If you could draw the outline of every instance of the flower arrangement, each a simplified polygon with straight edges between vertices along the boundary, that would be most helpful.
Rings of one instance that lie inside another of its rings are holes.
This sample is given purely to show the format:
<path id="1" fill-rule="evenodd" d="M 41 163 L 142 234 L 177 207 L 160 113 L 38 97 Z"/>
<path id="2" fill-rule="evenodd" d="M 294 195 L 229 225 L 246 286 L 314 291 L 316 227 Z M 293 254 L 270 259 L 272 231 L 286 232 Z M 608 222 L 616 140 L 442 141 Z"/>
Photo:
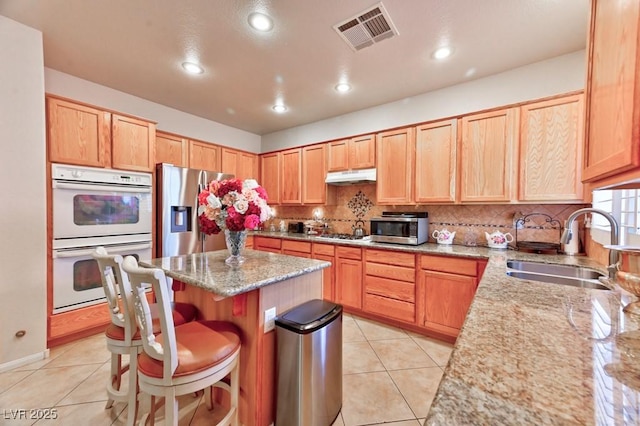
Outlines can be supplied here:
<path id="1" fill-rule="evenodd" d="M 198 194 L 198 217 L 201 232 L 208 235 L 217 234 L 224 229 L 231 231 L 243 231 L 247 229 L 254 229 L 271 217 L 271 210 L 267 203 L 268 197 L 266 190 L 253 179 L 228 179 L 219 181 L 215 180 L 210 182 L 207 187 Z"/>

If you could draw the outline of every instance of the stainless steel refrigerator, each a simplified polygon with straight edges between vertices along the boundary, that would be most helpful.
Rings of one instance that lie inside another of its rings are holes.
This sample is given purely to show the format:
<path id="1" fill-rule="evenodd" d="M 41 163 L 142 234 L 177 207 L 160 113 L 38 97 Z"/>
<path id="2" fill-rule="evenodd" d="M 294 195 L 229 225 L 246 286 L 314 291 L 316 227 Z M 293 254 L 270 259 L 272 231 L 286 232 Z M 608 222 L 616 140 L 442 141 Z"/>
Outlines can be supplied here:
<path id="1" fill-rule="evenodd" d="M 199 232 L 198 219 L 198 193 L 211 181 L 231 178 L 235 176 L 212 171 L 184 168 L 162 163 L 156 165 L 156 198 L 157 214 L 156 227 L 157 232 L 156 257 L 167 257 L 206 251 L 222 250 L 226 248 L 223 232 L 215 235 L 205 235 Z"/>

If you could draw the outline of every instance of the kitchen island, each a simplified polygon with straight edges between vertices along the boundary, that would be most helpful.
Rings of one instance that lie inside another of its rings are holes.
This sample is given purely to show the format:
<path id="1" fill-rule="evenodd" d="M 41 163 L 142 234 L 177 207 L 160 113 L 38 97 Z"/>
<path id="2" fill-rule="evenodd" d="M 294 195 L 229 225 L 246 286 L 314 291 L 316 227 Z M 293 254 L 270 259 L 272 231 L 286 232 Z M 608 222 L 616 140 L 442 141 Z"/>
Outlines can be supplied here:
<path id="1" fill-rule="evenodd" d="M 246 425 L 267 426 L 275 420 L 275 331 L 265 332 L 264 311 L 274 307 L 278 315 L 285 311 L 309 300 L 322 297 L 322 269 L 331 266 L 329 262 L 251 250 L 244 250 L 245 263 L 234 268 L 224 263 L 229 251 L 221 250 L 213 252 L 200 253 L 142 261 L 141 266 L 162 268 L 168 276 L 174 279 L 175 301 L 196 304 L 200 319 L 231 321 L 242 330 L 240 366 L 240 422 Z M 186 284 L 181 286 L 176 281 Z"/>

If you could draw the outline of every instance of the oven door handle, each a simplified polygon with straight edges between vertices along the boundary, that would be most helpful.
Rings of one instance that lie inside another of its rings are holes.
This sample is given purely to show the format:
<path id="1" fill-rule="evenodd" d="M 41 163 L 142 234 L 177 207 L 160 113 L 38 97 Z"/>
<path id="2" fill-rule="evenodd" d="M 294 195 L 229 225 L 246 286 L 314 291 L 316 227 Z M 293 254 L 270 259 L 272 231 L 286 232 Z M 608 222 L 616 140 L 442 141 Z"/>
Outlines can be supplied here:
<path id="1" fill-rule="evenodd" d="M 94 253 L 95 249 L 80 249 L 76 250 L 72 249 L 70 250 L 54 250 L 52 257 L 55 258 L 70 258 L 84 256 L 90 256 Z M 115 253 L 119 253 L 137 251 L 151 248 L 151 243 L 146 243 L 142 244 L 134 244 L 126 246 L 112 247 L 107 247 L 107 249 L 110 254 Z"/>
<path id="2" fill-rule="evenodd" d="M 83 184 L 69 183 L 65 182 L 53 181 L 52 187 L 57 189 L 80 190 L 90 191 L 119 192 L 144 193 L 152 193 L 152 187 L 135 187 L 116 185 L 103 185 Z"/>

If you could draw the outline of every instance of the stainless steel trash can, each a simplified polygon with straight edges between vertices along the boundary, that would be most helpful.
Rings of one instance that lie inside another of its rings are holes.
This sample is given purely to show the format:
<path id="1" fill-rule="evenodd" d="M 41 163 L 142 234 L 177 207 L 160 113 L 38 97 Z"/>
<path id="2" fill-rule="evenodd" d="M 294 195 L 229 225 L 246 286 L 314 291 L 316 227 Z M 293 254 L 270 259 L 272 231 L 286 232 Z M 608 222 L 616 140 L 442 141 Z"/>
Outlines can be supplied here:
<path id="1" fill-rule="evenodd" d="M 276 362 L 277 390 L 276 426 L 330 426 L 340 412 L 342 404 L 342 306 L 323 300 L 315 299 L 298 306 L 282 314 L 275 319 L 277 354 Z"/>

